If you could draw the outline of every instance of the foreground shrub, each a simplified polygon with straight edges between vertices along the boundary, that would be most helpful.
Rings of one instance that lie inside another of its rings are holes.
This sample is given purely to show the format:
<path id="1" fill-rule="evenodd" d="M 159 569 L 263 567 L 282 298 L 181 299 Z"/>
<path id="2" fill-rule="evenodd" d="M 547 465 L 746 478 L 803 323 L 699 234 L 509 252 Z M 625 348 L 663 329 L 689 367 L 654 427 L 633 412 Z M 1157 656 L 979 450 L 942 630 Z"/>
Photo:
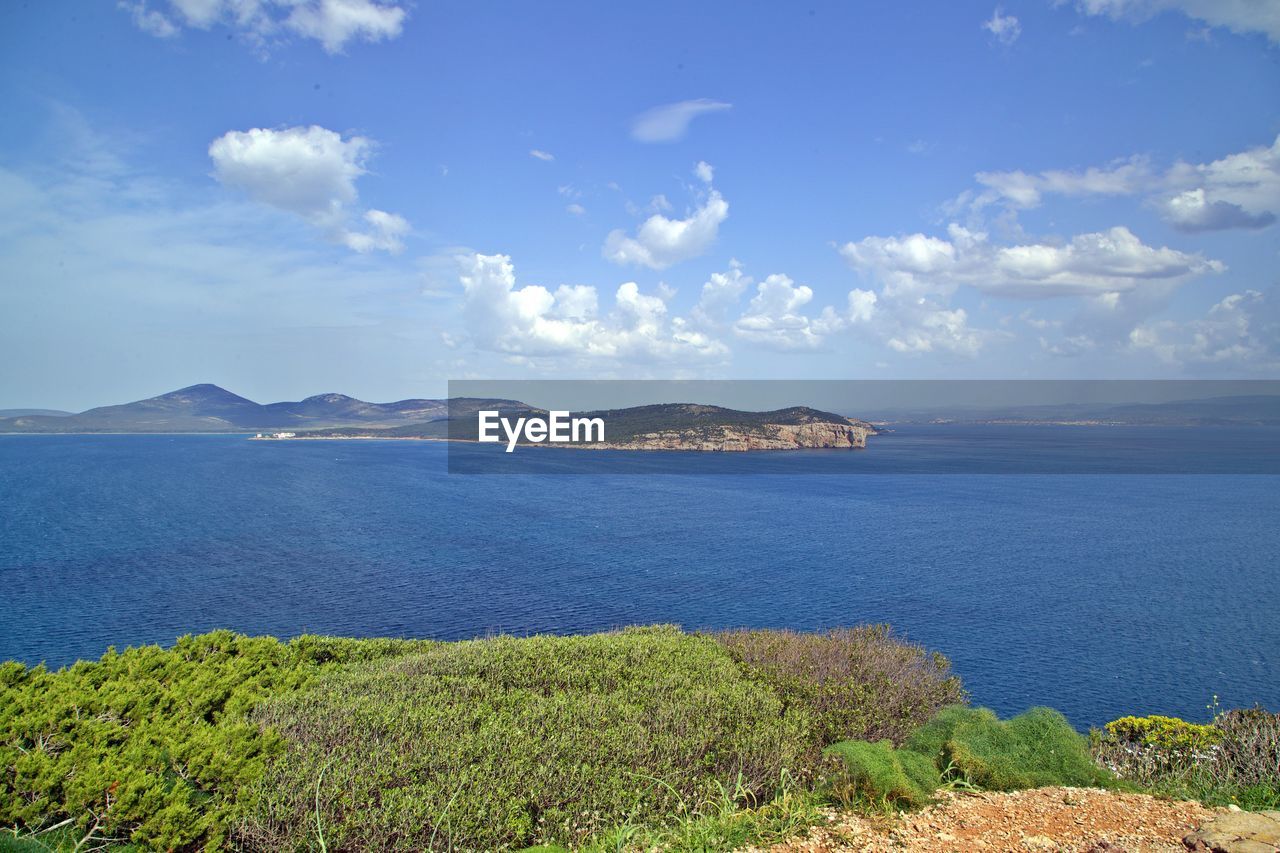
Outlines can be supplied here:
<path id="1" fill-rule="evenodd" d="M 830 793 L 845 806 L 868 806 L 916 807 L 925 805 L 941 782 L 938 768 L 927 756 L 906 749 L 895 749 L 889 740 L 876 742 L 849 741 L 836 744 L 826 749 L 826 754 L 842 762 L 844 768 L 831 780 Z"/>
<path id="2" fill-rule="evenodd" d="M 748 799 L 769 793 L 806 748 L 810 724 L 803 709 L 788 709 L 769 689 L 747 678 L 715 641 L 667 627 L 581 637 L 501 638 L 439 645 L 420 655 L 330 673 L 306 691 L 264 705 L 254 716 L 258 723 L 281 733 L 285 752 L 264 779 L 257 809 L 245 826 L 242 842 L 271 849 L 298 848 L 324 840 L 332 849 L 494 849 L 552 842 L 573 843 L 617 824 L 662 822 L 737 789 Z"/>
<path id="3" fill-rule="evenodd" d="M 325 664 L 369 659 L 424 649 L 430 644 L 395 641 L 360 641 L 305 637 L 286 644 L 269 637 L 253 638 L 222 631 L 180 639 L 171 650 L 152 646 L 107 652 L 98 662 L 80 662 L 56 673 L 7 661 L 0 668 L 0 825 L 38 829 L 70 819 L 80 836 L 126 838 L 153 850 L 222 843 L 237 811 L 237 794 L 252 787 L 262 775 L 269 757 L 279 750 L 278 738 L 245 720 L 245 712 L 262 698 L 301 687 Z"/>
<path id="4" fill-rule="evenodd" d="M 1051 785 L 1111 786 L 1116 780 L 1092 762 L 1085 739 L 1075 731 L 1061 714 L 1046 708 L 1035 708 L 1003 722 L 990 710 L 954 706 L 942 710 L 895 749 L 888 740 L 878 742 L 852 741 L 835 744 L 825 752 L 839 761 L 839 768 L 826 779 L 829 791 L 846 804 L 901 807 L 922 806 L 942 783 L 970 785 L 990 790 L 1013 790 Z"/>
<path id="5" fill-rule="evenodd" d="M 1223 711 L 1207 726 L 1168 717 L 1126 717 L 1108 723 L 1102 730 L 1093 732 L 1091 748 L 1096 760 L 1123 778 L 1174 796 L 1196 798 L 1211 804 L 1235 803 L 1248 808 L 1280 808 L 1280 715 L 1258 708 Z"/>
<path id="6" fill-rule="evenodd" d="M 812 758 L 816 758 L 822 746 L 845 740 L 877 741 L 885 739 L 898 743 L 943 707 L 964 701 L 964 693 L 946 658 L 896 638 L 888 625 L 874 625 L 816 633 L 764 630 L 741 630 L 713 634 L 748 674 L 771 687 L 787 705 L 804 708 L 814 721 Z"/>
<path id="7" fill-rule="evenodd" d="M 1006 721 L 1000 721 L 992 711 L 957 706 L 943 710 L 906 741 L 904 748 L 928 756 L 947 778 L 960 780 L 988 790 L 1013 790 L 1050 785 L 1103 786 L 1114 784 L 1114 777 L 1096 765 L 1089 752 L 1087 740 L 1076 731 L 1059 712 L 1046 708 L 1033 708 Z"/>

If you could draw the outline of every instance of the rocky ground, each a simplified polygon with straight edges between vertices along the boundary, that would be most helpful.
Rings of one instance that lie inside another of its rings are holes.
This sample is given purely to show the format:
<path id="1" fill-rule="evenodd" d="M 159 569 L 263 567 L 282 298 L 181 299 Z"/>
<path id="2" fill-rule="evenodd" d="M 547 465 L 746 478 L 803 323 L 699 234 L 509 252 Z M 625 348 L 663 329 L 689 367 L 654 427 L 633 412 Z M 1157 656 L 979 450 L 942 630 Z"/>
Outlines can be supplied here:
<path id="1" fill-rule="evenodd" d="M 1147 853 L 1158 851 L 1188 851 L 1183 838 L 1216 819 L 1235 817 L 1224 809 L 1209 809 L 1197 803 L 1161 800 L 1147 795 L 1113 793 L 1091 789 L 1053 787 L 1009 793 L 943 793 L 939 802 L 925 809 L 893 818 L 873 819 L 832 811 L 830 826 L 811 831 L 809 835 L 771 848 L 779 853 L 814 853 L 830 851 L 969 851 L 1071 851 Z M 1198 849 L 1280 850 L 1280 848 L 1202 847 Z"/>

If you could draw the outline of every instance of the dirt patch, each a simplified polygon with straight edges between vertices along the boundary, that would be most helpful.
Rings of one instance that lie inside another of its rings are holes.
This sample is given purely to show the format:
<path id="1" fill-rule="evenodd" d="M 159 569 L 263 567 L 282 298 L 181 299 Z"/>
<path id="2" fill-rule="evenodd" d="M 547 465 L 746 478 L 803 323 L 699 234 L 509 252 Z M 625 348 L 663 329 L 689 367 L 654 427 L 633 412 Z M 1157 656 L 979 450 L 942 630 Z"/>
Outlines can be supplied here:
<path id="1" fill-rule="evenodd" d="M 1147 795 L 1113 793 L 1094 789 L 1052 787 L 1009 793 L 943 793 L 938 802 L 922 810 L 895 818 L 873 819 L 832 811 L 830 826 L 812 830 L 808 836 L 768 848 L 779 853 L 815 853 L 829 851 L 970 851 L 1124 851 L 1128 853 L 1185 852 L 1181 838 L 1221 810 L 1207 808 L 1197 803 L 1161 800 Z"/>

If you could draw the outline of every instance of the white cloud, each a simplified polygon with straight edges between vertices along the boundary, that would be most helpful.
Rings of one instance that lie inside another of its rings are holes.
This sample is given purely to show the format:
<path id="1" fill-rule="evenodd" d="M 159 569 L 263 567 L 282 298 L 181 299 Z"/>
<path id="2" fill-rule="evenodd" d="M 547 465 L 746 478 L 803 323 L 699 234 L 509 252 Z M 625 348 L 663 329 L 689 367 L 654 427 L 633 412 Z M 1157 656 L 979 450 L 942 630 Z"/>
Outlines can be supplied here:
<path id="1" fill-rule="evenodd" d="M 683 138 L 687 132 L 690 124 L 698 116 L 730 109 L 733 105 L 704 98 L 679 102 L 656 107 L 633 118 L 631 135 L 635 140 L 648 143 L 659 142 L 672 142 Z"/>
<path id="2" fill-rule="evenodd" d="M 1193 19 L 1214 26 L 1224 27 L 1232 32 L 1243 34 L 1256 32 L 1264 34 L 1274 43 L 1280 43 L 1280 4 L 1266 0 L 1078 0 L 1077 7 L 1083 13 L 1089 15 L 1105 15 L 1113 19 L 1144 20 L 1164 11 L 1178 11 Z"/>
<path id="3" fill-rule="evenodd" d="M 607 236 L 603 249 L 603 256 L 614 263 L 641 265 L 660 270 L 704 253 L 716 239 L 719 227 L 728 216 L 729 205 L 715 189 L 710 189 L 702 205 L 688 214 L 685 219 L 673 219 L 656 212 L 640 225 L 634 237 L 629 236 L 621 229 L 614 230 Z M 660 196 L 654 200 L 669 205 L 665 198 Z"/>
<path id="4" fill-rule="evenodd" d="M 401 239 L 411 231 L 409 223 L 401 216 L 374 209 L 366 211 L 363 218 L 370 228 L 366 232 L 344 231 L 342 235 L 342 242 L 355 251 L 362 253 L 378 250 L 397 253 L 403 250 L 404 245 Z"/>
<path id="5" fill-rule="evenodd" d="M 682 318 L 667 319 L 670 290 L 654 295 L 642 293 L 633 281 L 620 285 L 614 295 L 614 312 L 600 317 L 596 288 L 584 285 L 561 285 L 554 293 L 537 284 L 516 288 L 515 270 L 508 256 L 473 254 L 459 258 L 464 296 L 464 311 L 471 337 L 477 348 L 523 357 L 565 357 L 579 359 L 611 359 L 635 361 L 687 361 L 697 359 L 722 360 L 729 352 L 723 344 L 701 331 L 693 330 Z"/>
<path id="6" fill-rule="evenodd" d="M 870 291 L 854 290 L 848 294 L 846 309 L 842 313 L 829 305 L 815 316 L 806 313 L 804 309 L 812 303 L 814 296 L 812 288 L 795 282 L 785 274 L 772 274 L 759 283 L 744 273 L 741 264 L 731 260 L 728 271 L 713 273 L 704 284 L 697 304 L 690 313 L 692 323 L 702 329 L 716 331 L 731 329 L 735 337 L 765 348 L 784 351 L 809 350 L 820 347 L 828 336 L 870 321 L 876 312 L 876 294 Z M 744 309 L 739 309 L 741 297 L 754 284 L 756 290 Z"/>
<path id="7" fill-rule="evenodd" d="M 1021 171 L 976 173 L 975 180 L 987 190 L 971 201 L 976 210 L 997 200 L 1015 207 L 1027 209 L 1039 206 L 1045 194 L 1057 194 L 1066 196 L 1111 195 L 1130 195 L 1150 186 L 1152 178 L 1149 162 L 1143 157 L 1134 157 L 1127 160 L 1116 161 L 1103 168 L 1090 167 L 1083 171 L 1051 170 L 1032 175 Z"/>
<path id="8" fill-rule="evenodd" d="M 775 274 L 758 283 L 756 295 L 751 299 L 745 312 L 734 325 L 735 333 L 746 340 L 772 348 L 786 350 L 816 348 L 823 338 L 813 330 L 811 320 L 800 310 L 812 300 L 814 291 L 808 286 L 798 285 L 786 275 Z"/>
<path id="9" fill-rule="evenodd" d="M 1145 195 L 1167 221 L 1181 230 L 1191 232 L 1237 228 L 1258 229 L 1274 223 L 1280 210 L 1280 135 L 1273 144 L 1248 149 L 1206 164 L 1177 163 L 1162 172 L 1153 169 L 1147 157 L 1137 156 L 1081 171 L 1052 170 L 1031 174 L 1020 170 L 976 173 L 975 179 L 984 189 L 980 192 L 966 191 L 944 208 L 953 215 L 965 207 L 976 213 L 997 202 L 1011 209 L 1037 208 L 1049 194 L 1071 197 Z"/>
<path id="10" fill-rule="evenodd" d="M 1280 366 L 1280 305 L 1276 301 L 1276 291 L 1265 294 L 1254 289 L 1226 297 L 1212 307 L 1204 317 L 1185 323 L 1163 321 L 1136 326 L 1129 334 L 1128 343 L 1132 349 L 1149 351 L 1165 363 L 1186 366 L 1238 365 L 1256 369 L 1273 370 Z"/>
<path id="11" fill-rule="evenodd" d="M 983 29 L 991 33 L 993 37 L 1003 45 L 1011 45 L 1021 36 L 1021 25 L 1017 17 L 1010 15 L 1003 15 L 1001 7 L 997 7 L 993 12 L 992 18 L 982 24 Z"/>
<path id="12" fill-rule="evenodd" d="M 396 0 L 153 0 L 121 0 L 119 5 L 130 13 L 136 25 L 150 34 L 164 38 L 176 37 L 184 28 L 208 30 L 216 26 L 223 26 L 238 33 L 260 49 L 282 36 L 293 35 L 318 41 L 330 54 L 342 53 L 348 41 L 355 39 L 372 42 L 396 38 L 401 34 L 407 13 Z"/>
<path id="13" fill-rule="evenodd" d="M 161 38 L 172 38 L 179 34 L 180 28 L 161 12 L 153 10 L 147 8 L 144 2 L 120 3 L 121 8 L 129 11 L 133 19 L 135 26 L 151 35 Z"/>
<path id="14" fill-rule="evenodd" d="M 534 158 L 547 162 L 554 161 L 555 159 L 554 155 L 548 152 L 538 149 L 531 149 L 528 154 Z"/>
<path id="15" fill-rule="evenodd" d="M 586 212 L 585 207 L 577 203 L 572 203 L 566 206 L 566 210 L 567 212 L 576 216 L 583 216 Z"/>
<path id="16" fill-rule="evenodd" d="M 1236 228 L 1253 229 L 1265 227 L 1275 222 L 1276 216 L 1268 210 L 1254 214 L 1247 211 L 1241 205 L 1221 200 L 1209 200 L 1207 190 L 1202 187 L 1169 197 L 1163 204 L 1163 213 L 1166 220 L 1181 230 L 1191 232 L 1232 229 Z"/>
<path id="17" fill-rule="evenodd" d="M 693 172 L 696 177 L 703 182 L 708 184 L 712 183 L 714 176 L 714 167 L 704 161 L 699 161 L 694 167 Z"/>
<path id="18" fill-rule="evenodd" d="M 952 223 L 945 238 L 918 233 L 899 237 L 871 237 L 839 247 L 848 264 L 879 287 L 879 291 L 857 290 L 850 293 L 848 311 L 838 317 L 850 325 L 860 322 L 890 348 L 901 353 L 947 352 L 967 356 L 976 355 L 988 341 L 1011 337 L 1008 332 L 974 328 L 967 310 L 949 303 L 961 286 L 1012 299 L 1075 295 L 1086 297 L 1087 308 L 1077 325 L 1087 320 L 1095 331 L 1128 323 L 1131 329 L 1135 318 L 1160 309 L 1178 284 L 1193 276 L 1225 269 L 1221 263 L 1171 249 L 1147 246 L 1124 227 L 1078 235 L 1065 242 L 1019 242 L 1008 245 L 993 244 L 986 235 Z M 1085 336 L 1083 330 L 1072 328 L 1070 344 L 1080 349 Z"/>
<path id="19" fill-rule="evenodd" d="M 1154 281 L 1178 280 L 1202 273 L 1223 271 L 1224 264 L 1166 247 L 1156 248 L 1144 244 L 1123 225 L 1105 231 L 1078 235 L 1062 245 L 1043 242 L 1004 246 L 990 244 L 987 235 L 952 223 L 946 240 L 917 233 L 903 237 L 870 237 L 845 244 L 839 251 L 857 271 L 883 283 L 888 293 L 947 292 L 962 284 L 995 294 L 1019 298 L 1116 293 L 1134 290 Z"/>
<path id="20" fill-rule="evenodd" d="M 827 307 L 811 327 L 816 334 L 829 334 L 849 330 L 878 340 L 895 352 L 909 354 L 939 353 L 971 357 L 977 354 L 989 339 L 996 337 L 996 333 L 969 327 L 967 311 L 948 306 L 949 286 L 903 288 L 888 284 L 878 293 L 873 290 L 856 288 L 848 292 L 844 312 Z M 936 268 L 941 249 L 927 238 L 923 240 L 908 240 L 892 252 L 909 267 L 922 271 Z"/>
<path id="21" fill-rule="evenodd" d="M 319 2 L 304 2 L 295 4 L 285 23 L 286 27 L 300 35 L 319 41 L 328 53 L 340 53 L 347 41 L 357 37 L 365 41 L 374 42 L 398 37 L 401 33 L 406 11 L 397 5 L 372 2 L 368 0 L 319 0 Z"/>
<path id="22" fill-rule="evenodd" d="M 1260 146 L 1227 156 L 1207 164 L 1193 165 L 1180 163 L 1170 170 L 1165 182 L 1175 191 L 1160 201 L 1161 212 L 1169 222 L 1182 230 L 1195 231 L 1264 227 L 1275 222 L 1280 206 L 1280 135 L 1270 147 Z"/>
<path id="23" fill-rule="evenodd" d="M 670 212 L 674 207 L 664 194 L 658 194 L 651 198 L 647 209 L 651 212 Z"/>
<path id="24" fill-rule="evenodd" d="M 369 230 L 353 232 L 348 225 L 358 198 L 355 180 L 366 172 L 365 164 L 373 146 L 372 140 L 357 136 L 344 140 L 338 133 L 315 125 L 277 130 L 257 128 L 242 132 L 231 130 L 211 143 L 208 150 L 214 165 L 214 176 L 224 185 L 245 191 L 251 199 L 300 216 L 327 233 L 330 238 L 360 252 L 375 250 L 398 251 L 403 248 L 400 238 L 409 232 L 409 225 L 401 216 L 372 209 L 361 215 Z"/>
<path id="25" fill-rule="evenodd" d="M 945 351 L 968 356 L 976 355 L 983 345 L 986 334 L 968 327 L 967 313 L 963 308 L 951 309 L 943 308 L 928 304 L 921 304 L 914 311 L 901 310 L 894 316 L 899 329 L 888 336 L 887 345 L 899 353 L 931 353 L 937 351 Z"/>
<path id="26" fill-rule="evenodd" d="M 704 283 L 699 301 L 692 311 L 691 316 L 696 323 L 709 328 L 720 328 L 728 324 L 731 315 L 737 308 L 741 296 L 753 282 L 752 278 L 744 274 L 740 264 L 731 260 L 729 271 L 722 273 L 712 273 L 708 281 Z"/>

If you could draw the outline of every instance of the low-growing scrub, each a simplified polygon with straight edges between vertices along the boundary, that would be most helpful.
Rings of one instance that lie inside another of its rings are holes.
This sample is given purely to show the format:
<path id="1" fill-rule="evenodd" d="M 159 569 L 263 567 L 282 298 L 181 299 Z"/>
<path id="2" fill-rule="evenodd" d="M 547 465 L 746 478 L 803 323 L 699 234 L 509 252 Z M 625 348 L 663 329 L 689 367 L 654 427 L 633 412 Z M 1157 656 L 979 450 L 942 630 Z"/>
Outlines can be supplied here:
<path id="1" fill-rule="evenodd" d="M 752 677 L 770 686 L 788 705 L 804 708 L 814 720 L 813 744 L 817 750 L 836 741 L 853 740 L 900 742 L 942 708 L 965 700 L 959 679 L 951 673 L 949 661 L 942 655 L 898 639 L 888 625 L 873 625 L 811 633 L 777 630 L 743 630 L 723 632 L 713 635 Z"/>
<path id="2" fill-rule="evenodd" d="M 954 706 L 942 710 L 895 749 L 888 740 L 876 743 L 853 741 L 836 744 L 826 752 L 841 765 L 828 782 L 831 791 L 845 803 L 908 807 L 924 804 L 942 783 L 1002 791 L 1053 785 L 1108 787 L 1115 785 L 1115 778 L 1092 761 L 1086 740 L 1058 712 L 1045 708 L 1035 708 L 1002 722 L 989 709 Z"/>
<path id="3" fill-rule="evenodd" d="M 131 840 L 153 850 L 223 844 L 238 812 L 240 795 L 260 779 L 266 765 L 282 746 L 276 734 L 249 721 L 245 713 L 263 698 L 302 687 L 327 665 L 392 656 L 430 647 L 430 643 L 387 640 L 364 641 L 303 637 L 286 644 L 269 637 L 252 638 L 221 631 L 196 637 L 182 637 L 170 650 L 151 646 L 108 652 L 97 662 L 82 661 L 56 672 L 6 661 L 0 671 L 0 824 L 37 830 L 69 821 L 68 830 L 77 837 Z"/>
<path id="4" fill-rule="evenodd" d="M 245 840 L 262 849 L 297 848 L 319 840 L 340 849 L 495 849 L 549 842 L 576 843 L 617 824 L 659 822 L 720 800 L 726 787 L 748 801 L 764 798 L 807 749 L 810 724 L 802 708 L 788 708 L 766 687 L 749 679 L 715 641 L 666 627 L 580 637 L 501 638 L 439 645 L 423 654 L 331 674 L 306 691 L 263 705 L 253 718 L 282 736 L 285 751 L 264 778 L 258 808 L 245 827 Z"/>
<path id="5" fill-rule="evenodd" d="M 1091 749 L 1096 760 L 1125 779 L 1169 795 L 1197 799 L 1212 804 L 1234 804 L 1253 809 L 1280 808 L 1280 716 L 1259 707 L 1221 712 L 1208 724 L 1197 724 L 1162 716 L 1120 718 L 1091 734 Z"/>

